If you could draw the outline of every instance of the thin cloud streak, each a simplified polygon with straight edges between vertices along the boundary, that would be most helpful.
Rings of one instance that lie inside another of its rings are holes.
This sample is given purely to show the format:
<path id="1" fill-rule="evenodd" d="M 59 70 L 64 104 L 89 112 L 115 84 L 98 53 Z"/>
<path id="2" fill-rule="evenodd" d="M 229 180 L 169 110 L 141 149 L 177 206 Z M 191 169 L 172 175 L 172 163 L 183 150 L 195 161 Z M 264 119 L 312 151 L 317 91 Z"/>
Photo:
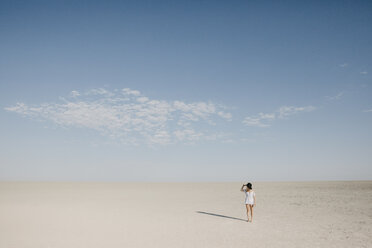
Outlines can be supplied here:
<path id="1" fill-rule="evenodd" d="M 258 115 L 254 116 L 249 116 L 244 119 L 243 122 L 246 126 L 261 127 L 261 128 L 270 127 L 272 122 L 275 120 L 280 119 L 286 119 L 290 116 L 295 115 L 302 112 L 310 112 L 315 110 L 316 108 L 312 106 L 299 107 L 291 106 L 282 106 L 276 111 L 272 113 L 259 113 Z"/>
<path id="2" fill-rule="evenodd" d="M 223 142 L 227 140 L 231 141 L 231 134 L 227 134 L 218 129 L 220 123 L 232 122 L 232 114 L 228 112 L 225 106 L 204 101 L 188 103 L 179 100 L 169 101 L 151 99 L 138 91 L 127 88 L 111 91 L 101 88 L 97 88 L 84 92 L 72 91 L 67 98 L 60 98 L 63 103 L 46 103 L 31 106 L 21 102 L 5 108 L 7 111 L 14 112 L 31 119 L 48 121 L 62 127 L 86 128 L 95 130 L 103 135 L 126 144 L 134 145 L 147 144 L 151 146 L 158 144 L 166 145 L 180 143 L 193 144 L 197 142 L 219 140 Z M 288 118 L 303 112 L 310 112 L 316 109 L 312 106 L 299 107 L 295 106 L 282 106 L 272 113 L 259 113 L 253 116 L 248 116 L 241 122 L 246 126 L 250 126 L 263 128 L 270 127 L 274 121 Z M 340 98 L 343 92 L 332 98 Z"/>
<path id="3" fill-rule="evenodd" d="M 232 117 L 231 113 L 224 112 L 225 108 L 210 102 L 199 102 L 187 103 L 180 101 L 170 101 L 149 99 L 138 91 L 127 88 L 112 92 L 102 88 L 92 89 L 84 93 L 80 93 L 76 90 L 72 91 L 67 99 L 63 98 L 64 103 L 45 103 L 35 106 L 30 106 L 24 103 L 17 103 L 16 105 L 5 108 L 7 111 L 14 112 L 31 119 L 45 120 L 50 121 L 62 127 L 73 127 L 93 129 L 108 137 L 119 140 L 125 143 L 137 145 L 143 143 L 151 145 L 158 144 L 169 144 L 181 142 L 187 143 L 203 140 L 210 140 L 210 137 L 219 137 L 207 128 L 200 128 L 199 122 L 205 122 L 207 126 L 220 121 L 230 121 Z"/>
<path id="4" fill-rule="evenodd" d="M 341 99 L 344 94 L 344 92 L 339 92 L 337 95 L 333 96 L 326 96 L 326 100 L 327 99 L 331 101 L 337 100 Z"/>

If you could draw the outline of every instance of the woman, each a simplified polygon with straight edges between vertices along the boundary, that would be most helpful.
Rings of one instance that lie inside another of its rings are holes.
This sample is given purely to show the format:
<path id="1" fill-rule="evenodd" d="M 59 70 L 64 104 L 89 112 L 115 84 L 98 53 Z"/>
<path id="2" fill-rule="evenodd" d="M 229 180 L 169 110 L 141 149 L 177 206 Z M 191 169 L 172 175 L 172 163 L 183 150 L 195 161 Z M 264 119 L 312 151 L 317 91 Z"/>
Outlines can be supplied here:
<path id="1" fill-rule="evenodd" d="M 247 222 L 252 222 L 253 216 L 253 208 L 256 204 L 256 200 L 255 193 L 252 189 L 252 185 L 251 183 L 247 183 L 246 185 L 243 184 L 242 188 L 241 186 L 241 191 L 245 193 L 246 196 L 245 201 L 247 213 Z M 247 188 L 246 190 L 244 187 L 245 185 Z M 250 219 L 249 216 L 249 211 L 250 213 Z"/>

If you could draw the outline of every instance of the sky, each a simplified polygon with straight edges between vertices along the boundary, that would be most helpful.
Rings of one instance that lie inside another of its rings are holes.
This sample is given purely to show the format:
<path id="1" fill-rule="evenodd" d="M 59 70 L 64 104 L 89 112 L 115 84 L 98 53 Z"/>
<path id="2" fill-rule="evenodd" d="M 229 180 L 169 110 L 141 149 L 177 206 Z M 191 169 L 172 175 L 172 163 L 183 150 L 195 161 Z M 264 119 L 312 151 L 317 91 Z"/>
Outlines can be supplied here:
<path id="1" fill-rule="evenodd" d="M 213 1 L 0 1 L 0 181 L 239 181 L 372 180 L 372 1 Z"/>

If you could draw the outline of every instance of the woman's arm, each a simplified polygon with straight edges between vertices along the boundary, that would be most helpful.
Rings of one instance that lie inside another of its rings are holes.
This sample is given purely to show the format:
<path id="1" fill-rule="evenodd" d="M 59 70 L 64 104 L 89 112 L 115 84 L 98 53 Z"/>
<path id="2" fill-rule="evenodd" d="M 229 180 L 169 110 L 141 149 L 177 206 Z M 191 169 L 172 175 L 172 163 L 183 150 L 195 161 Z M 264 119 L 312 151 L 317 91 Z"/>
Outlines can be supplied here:
<path id="1" fill-rule="evenodd" d="M 243 189 L 245 185 L 243 184 L 240 190 L 241 191 L 243 192 Z"/>
<path id="2" fill-rule="evenodd" d="M 254 206 L 256 206 L 256 197 L 254 193 Z"/>

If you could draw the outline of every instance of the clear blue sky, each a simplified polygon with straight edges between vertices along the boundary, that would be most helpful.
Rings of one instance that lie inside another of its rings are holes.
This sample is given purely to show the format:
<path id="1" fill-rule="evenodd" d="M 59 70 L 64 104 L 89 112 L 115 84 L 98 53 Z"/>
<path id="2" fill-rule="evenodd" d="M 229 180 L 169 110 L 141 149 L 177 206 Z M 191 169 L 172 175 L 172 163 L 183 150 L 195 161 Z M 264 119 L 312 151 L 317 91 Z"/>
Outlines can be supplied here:
<path id="1" fill-rule="evenodd" d="M 372 179 L 372 1 L 0 1 L 0 180 L 179 181 L 249 181 L 272 180 L 347 180 Z"/>

